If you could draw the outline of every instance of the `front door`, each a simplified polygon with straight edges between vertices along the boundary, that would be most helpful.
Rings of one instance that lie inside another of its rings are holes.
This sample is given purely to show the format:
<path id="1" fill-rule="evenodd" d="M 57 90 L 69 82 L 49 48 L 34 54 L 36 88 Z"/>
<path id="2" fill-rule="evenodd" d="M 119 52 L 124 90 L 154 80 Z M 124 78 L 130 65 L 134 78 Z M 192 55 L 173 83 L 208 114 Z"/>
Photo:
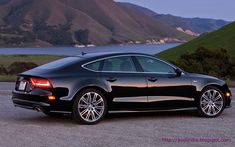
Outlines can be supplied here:
<path id="1" fill-rule="evenodd" d="M 182 75 L 178 75 L 176 72 L 174 67 L 173 67 L 169 64 L 163 61 L 156 59 L 152 57 L 141 56 L 137 56 L 136 58 L 142 69 L 145 75 L 148 85 L 148 102 L 152 102 L 171 101 L 193 101 L 192 97 L 194 89 L 195 88 L 191 85 L 191 81 L 190 79 L 186 74 L 182 73 Z"/>

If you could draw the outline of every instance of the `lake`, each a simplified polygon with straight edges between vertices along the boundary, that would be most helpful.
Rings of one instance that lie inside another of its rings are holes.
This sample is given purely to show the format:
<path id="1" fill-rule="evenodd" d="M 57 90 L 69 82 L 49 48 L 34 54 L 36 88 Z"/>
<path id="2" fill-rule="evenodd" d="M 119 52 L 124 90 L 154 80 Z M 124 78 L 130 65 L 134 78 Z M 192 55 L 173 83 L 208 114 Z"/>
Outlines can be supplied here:
<path id="1" fill-rule="evenodd" d="M 152 54 L 156 54 L 161 52 L 167 49 L 180 45 L 179 43 L 171 43 L 167 44 L 162 44 L 152 45 L 154 44 L 148 45 L 145 44 L 141 45 L 122 45 L 124 46 L 116 45 L 102 46 L 85 48 L 65 47 L 42 48 L 0 48 L 0 55 L 9 55 L 26 54 L 30 55 L 31 54 L 52 55 L 76 55 L 81 54 L 81 52 L 89 53 L 100 52 L 130 52 L 139 53 Z"/>

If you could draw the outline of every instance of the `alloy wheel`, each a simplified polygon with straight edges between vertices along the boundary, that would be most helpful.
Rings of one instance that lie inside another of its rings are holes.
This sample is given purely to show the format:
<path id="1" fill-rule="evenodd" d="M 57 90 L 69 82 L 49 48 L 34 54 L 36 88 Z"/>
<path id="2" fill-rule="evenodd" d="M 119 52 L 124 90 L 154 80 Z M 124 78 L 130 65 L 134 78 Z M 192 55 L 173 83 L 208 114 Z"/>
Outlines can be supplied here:
<path id="1" fill-rule="evenodd" d="M 200 101 L 200 105 L 201 109 L 203 112 L 204 113 L 209 116 L 215 116 L 220 113 L 223 109 L 224 105 L 224 99 L 222 95 L 218 90 L 214 89 L 210 89 L 206 91 L 201 95 Z"/>
<path id="2" fill-rule="evenodd" d="M 105 106 L 104 98 L 102 96 L 95 92 L 87 92 L 82 96 L 78 102 L 78 112 L 82 119 L 88 122 L 94 122 L 100 119 L 102 116 L 104 112 Z"/>

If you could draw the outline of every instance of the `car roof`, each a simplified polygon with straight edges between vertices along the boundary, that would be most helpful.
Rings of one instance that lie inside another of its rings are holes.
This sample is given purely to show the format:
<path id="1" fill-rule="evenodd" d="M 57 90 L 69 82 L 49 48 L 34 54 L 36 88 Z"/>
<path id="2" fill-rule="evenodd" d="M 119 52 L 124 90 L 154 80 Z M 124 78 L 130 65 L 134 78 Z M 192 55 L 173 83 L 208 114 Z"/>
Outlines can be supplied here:
<path id="1" fill-rule="evenodd" d="M 124 53 L 116 52 L 102 52 L 98 53 L 83 53 L 82 55 L 78 55 L 76 56 L 84 59 L 83 61 L 84 63 L 96 60 L 98 60 L 103 58 L 112 57 L 125 55 L 129 56 L 127 55 L 132 56 L 146 56 L 153 57 L 174 67 L 176 67 L 176 66 L 167 61 L 166 61 L 162 59 L 148 54 L 140 53 L 128 52 L 130 53 L 126 52 Z"/>
<path id="2" fill-rule="evenodd" d="M 81 55 L 77 55 L 78 57 L 85 58 L 101 58 L 114 56 L 129 55 L 142 55 L 151 56 L 151 55 L 140 53 L 132 53 L 134 52 L 127 53 L 113 52 L 101 52 L 99 53 L 82 53 Z"/>

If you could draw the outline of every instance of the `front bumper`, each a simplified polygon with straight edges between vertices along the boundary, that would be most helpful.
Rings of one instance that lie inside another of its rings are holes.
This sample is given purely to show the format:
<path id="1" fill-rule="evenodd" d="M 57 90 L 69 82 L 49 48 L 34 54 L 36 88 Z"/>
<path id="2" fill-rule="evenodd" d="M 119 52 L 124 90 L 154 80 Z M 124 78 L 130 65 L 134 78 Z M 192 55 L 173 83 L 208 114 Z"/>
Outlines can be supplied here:
<path id="1" fill-rule="evenodd" d="M 231 106 L 232 97 L 232 93 L 227 84 L 225 84 L 222 89 L 223 92 L 225 97 L 225 108 L 230 108 Z M 229 93 L 229 96 L 227 96 L 227 93 Z"/>

